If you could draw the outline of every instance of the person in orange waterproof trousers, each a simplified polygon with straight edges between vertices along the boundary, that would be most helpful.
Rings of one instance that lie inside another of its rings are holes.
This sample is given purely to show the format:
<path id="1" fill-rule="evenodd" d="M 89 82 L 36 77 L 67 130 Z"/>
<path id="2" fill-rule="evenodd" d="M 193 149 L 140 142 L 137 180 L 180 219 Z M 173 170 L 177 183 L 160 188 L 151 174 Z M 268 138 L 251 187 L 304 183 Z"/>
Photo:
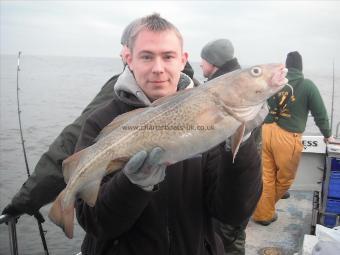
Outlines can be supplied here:
<path id="1" fill-rule="evenodd" d="M 291 52 L 287 55 L 286 64 L 288 71 L 287 77 L 289 81 L 289 85 L 285 86 L 281 91 L 268 100 L 269 112 L 262 127 L 262 148 L 263 192 L 253 215 L 253 219 L 255 222 L 265 226 L 269 225 L 277 219 L 277 215 L 275 211 L 275 204 L 288 190 L 292 184 L 295 178 L 303 147 L 301 138 L 306 126 L 309 111 L 314 118 L 315 123 L 324 137 L 326 142 L 330 142 L 335 139 L 331 136 L 331 132 L 327 112 L 324 103 L 317 87 L 311 80 L 305 79 L 302 70 L 302 57 L 297 51 Z"/>
<path id="2" fill-rule="evenodd" d="M 298 165 L 303 147 L 301 140 L 301 134 L 288 132 L 281 128 L 275 123 L 271 123 L 262 125 L 262 153 L 263 175 L 263 190 L 261 198 L 253 215 L 253 219 L 256 221 L 261 221 L 270 223 L 276 220 L 275 207 L 276 202 L 281 199 L 281 198 L 293 183 L 297 170 Z"/>

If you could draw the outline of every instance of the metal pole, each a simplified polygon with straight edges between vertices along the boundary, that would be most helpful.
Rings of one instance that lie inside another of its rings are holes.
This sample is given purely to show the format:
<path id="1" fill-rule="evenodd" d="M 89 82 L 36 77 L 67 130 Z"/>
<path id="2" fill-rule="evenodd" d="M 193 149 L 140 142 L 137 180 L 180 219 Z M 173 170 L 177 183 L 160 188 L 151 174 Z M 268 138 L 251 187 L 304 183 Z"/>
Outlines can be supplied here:
<path id="1" fill-rule="evenodd" d="M 332 102 L 331 113 L 331 117 L 330 124 L 331 132 L 332 134 L 333 127 L 333 123 L 334 107 L 334 100 L 335 84 L 335 68 L 334 59 L 333 61 L 333 80 L 332 95 Z"/>
<path id="2" fill-rule="evenodd" d="M 9 235 L 10 249 L 11 255 L 18 255 L 17 234 L 16 236 L 16 218 L 12 218 L 8 223 Z"/>
<path id="3" fill-rule="evenodd" d="M 47 232 L 43 230 L 42 223 L 45 221 L 43 217 L 39 211 L 38 212 L 34 214 L 35 219 L 36 218 L 38 225 L 39 231 L 43 246 L 45 254 L 45 255 L 49 255 L 49 253 L 46 240 L 45 237 L 45 232 Z"/>

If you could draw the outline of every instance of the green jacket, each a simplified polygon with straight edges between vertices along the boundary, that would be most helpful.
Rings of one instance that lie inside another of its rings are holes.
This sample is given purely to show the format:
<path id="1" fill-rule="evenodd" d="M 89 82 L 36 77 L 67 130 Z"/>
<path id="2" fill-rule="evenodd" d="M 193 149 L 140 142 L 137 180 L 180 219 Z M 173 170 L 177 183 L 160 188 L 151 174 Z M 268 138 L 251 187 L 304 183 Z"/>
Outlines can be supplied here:
<path id="1" fill-rule="evenodd" d="M 19 191 L 13 198 L 11 204 L 20 211 L 31 215 L 33 214 L 46 204 L 54 200 L 55 198 L 66 186 L 62 172 L 62 161 L 73 153 L 77 141 L 80 133 L 81 128 L 90 113 L 101 106 L 111 101 L 113 97 L 114 85 L 116 82 L 119 75 L 115 75 L 105 84 L 96 96 L 77 119 L 71 124 L 65 127 L 60 134 L 49 147 L 48 151 L 44 153 L 38 162 L 33 173 L 23 185 Z"/>
<path id="2" fill-rule="evenodd" d="M 331 136 L 331 132 L 327 112 L 324 103 L 317 87 L 310 79 L 304 79 L 303 73 L 297 69 L 293 68 L 290 68 L 287 75 L 290 84 L 293 88 L 293 92 L 290 87 L 286 85 L 282 90 L 272 97 L 268 99 L 269 113 L 264 122 L 267 123 L 277 122 L 278 125 L 289 132 L 302 133 L 306 130 L 305 129 L 309 111 L 310 111 L 316 124 L 319 128 L 323 136 L 327 138 Z"/>

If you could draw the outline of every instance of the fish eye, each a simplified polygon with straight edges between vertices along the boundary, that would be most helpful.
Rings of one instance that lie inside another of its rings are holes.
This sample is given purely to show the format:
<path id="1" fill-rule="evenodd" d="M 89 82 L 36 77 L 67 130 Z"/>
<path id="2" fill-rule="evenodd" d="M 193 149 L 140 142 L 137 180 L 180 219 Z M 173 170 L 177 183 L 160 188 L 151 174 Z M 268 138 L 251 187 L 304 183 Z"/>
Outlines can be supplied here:
<path id="1" fill-rule="evenodd" d="M 262 73 L 262 69 L 259 67 L 256 66 L 252 68 L 250 72 L 251 72 L 252 75 L 256 77 L 260 76 Z"/>

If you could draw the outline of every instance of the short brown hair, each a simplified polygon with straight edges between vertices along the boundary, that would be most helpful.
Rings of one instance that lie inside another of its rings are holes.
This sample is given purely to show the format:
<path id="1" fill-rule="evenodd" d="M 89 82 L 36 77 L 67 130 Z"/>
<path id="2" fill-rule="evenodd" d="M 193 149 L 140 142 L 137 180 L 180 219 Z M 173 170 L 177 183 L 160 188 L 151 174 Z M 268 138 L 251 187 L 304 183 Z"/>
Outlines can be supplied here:
<path id="1" fill-rule="evenodd" d="M 127 46 L 128 48 L 128 42 L 131 36 L 131 32 L 132 32 L 134 27 L 138 25 L 141 20 L 141 18 L 139 18 L 132 21 L 132 22 L 127 25 L 123 32 L 121 36 L 121 45 L 123 46 Z"/>
<path id="2" fill-rule="evenodd" d="M 181 34 L 177 28 L 171 23 L 165 19 L 161 17 L 159 13 L 154 13 L 154 14 L 146 16 L 141 18 L 139 23 L 131 29 L 130 36 L 128 40 L 128 46 L 131 51 L 132 51 L 137 37 L 140 32 L 145 29 L 149 31 L 158 32 L 162 32 L 167 30 L 171 30 L 174 31 L 179 40 L 180 40 L 181 48 L 183 48 L 183 38 Z"/>

